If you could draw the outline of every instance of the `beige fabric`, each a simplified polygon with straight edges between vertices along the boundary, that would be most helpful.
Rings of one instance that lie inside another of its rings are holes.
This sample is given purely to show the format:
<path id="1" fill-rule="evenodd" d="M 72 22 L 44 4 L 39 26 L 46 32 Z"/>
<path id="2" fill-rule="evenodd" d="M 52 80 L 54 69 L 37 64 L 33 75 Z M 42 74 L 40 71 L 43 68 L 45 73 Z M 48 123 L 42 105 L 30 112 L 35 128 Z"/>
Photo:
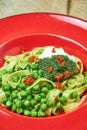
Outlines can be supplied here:
<path id="1" fill-rule="evenodd" d="M 87 0 L 0 0 L 0 18 L 5 18 L 3 17 L 11 16 L 17 14 L 27 13 L 32 12 L 50 12 L 57 13 L 66 14 L 74 16 L 85 19 L 86 21 L 87 19 Z"/>

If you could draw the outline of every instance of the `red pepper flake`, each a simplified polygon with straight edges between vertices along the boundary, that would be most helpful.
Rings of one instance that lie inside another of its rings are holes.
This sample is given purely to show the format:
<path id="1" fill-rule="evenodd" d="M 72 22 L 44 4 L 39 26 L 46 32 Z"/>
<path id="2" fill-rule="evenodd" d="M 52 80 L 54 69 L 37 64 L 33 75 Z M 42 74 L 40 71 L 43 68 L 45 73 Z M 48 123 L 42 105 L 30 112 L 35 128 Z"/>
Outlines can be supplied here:
<path id="1" fill-rule="evenodd" d="M 54 68 L 50 67 L 47 69 L 48 73 L 51 73 L 53 69 Z"/>
<path id="2" fill-rule="evenodd" d="M 58 97 L 55 97 L 54 101 L 55 101 L 56 104 L 59 100 Z"/>
<path id="3" fill-rule="evenodd" d="M 63 79 L 63 74 L 59 74 L 55 76 L 55 78 L 58 82 L 59 81 Z"/>
<path id="4" fill-rule="evenodd" d="M 65 66 L 66 62 L 64 61 L 62 61 L 61 64 L 62 67 Z"/>
<path id="5" fill-rule="evenodd" d="M 32 75 L 30 76 L 26 79 L 24 81 L 25 84 L 30 84 L 34 83 L 34 79 Z"/>
<path id="6" fill-rule="evenodd" d="M 58 82 L 54 82 L 56 86 L 57 89 L 62 89 L 63 87 L 63 85 L 62 84 Z"/>
<path id="7" fill-rule="evenodd" d="M 71 76 L 71 72 L 67 71 L 66 73 L 65 71 L 65 78 L 69 78 Z"/>
<path id="8" fill-rule="evenodd" d="M 33 56 L 32 55 L 29 59 L 29 62 L 32 63 L 35 61 L 35 57 Z"/>
<path id="9" fill-rule="evenodd" d="M 27 53 L 26 52 L 25 56 L 29 56 L 31 54 Z"/>
<path id="10" fill-rule="evenodd" d="M 81 62 L 79 60 L 77 63 L 80 68 L 81 68 Z"/>
<path id="11" fill-rule="evenodd" d="M 56 52 L 55 48 L 52 48 L 52 52 L 55 53 Z"/>
<path id="12" fill-rule="evenodd" d="M 74 73 L 76 73 L 76 74 L 80 71 L 77 69 L 78 68 L 74 69 Z"/>
<path id="13" fill-rule="evenodd" d="M 63 60 L 62 56 L 58 56 L 57 59 L 60 63 L 64 61 Z"/>

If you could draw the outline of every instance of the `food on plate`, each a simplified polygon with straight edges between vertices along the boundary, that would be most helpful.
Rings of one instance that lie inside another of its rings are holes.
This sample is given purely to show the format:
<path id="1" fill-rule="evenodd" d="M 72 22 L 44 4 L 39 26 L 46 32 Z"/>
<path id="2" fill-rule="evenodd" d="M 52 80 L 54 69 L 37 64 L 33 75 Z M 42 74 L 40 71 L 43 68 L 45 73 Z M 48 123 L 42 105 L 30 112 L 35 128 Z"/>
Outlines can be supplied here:
<path id="1" fill-rule="evenodd" d="M 4 65 L 0 69 L 0 102 L 2 106 L 7 108 L 15 112 L 26 116 L 37 117 L 43 117 L 50 116 L 59 115 L 63 113 L 69 112 L 77 108 L 86 100 L 86 96 L 84 93 L 86 92 L 87 88 L 87 74 L 84 70 L 82 61 L 78 58 L 67 53 L 62 49 L 64 48 L 57 48 L 53 46 L 46 46 L 44 47 L 39 47 L 32 50 L 28 52 L 25 52 L 22 54 L 14 56 L 5 56 L 5 61 Z"/>

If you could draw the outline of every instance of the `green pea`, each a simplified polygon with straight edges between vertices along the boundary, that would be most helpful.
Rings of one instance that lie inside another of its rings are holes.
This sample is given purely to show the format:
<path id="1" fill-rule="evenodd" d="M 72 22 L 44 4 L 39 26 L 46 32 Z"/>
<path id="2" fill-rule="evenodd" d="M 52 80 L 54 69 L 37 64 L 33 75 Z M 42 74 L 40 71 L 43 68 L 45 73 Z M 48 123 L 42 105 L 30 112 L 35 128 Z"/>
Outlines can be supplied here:
<path id="1" fill-rule="evenodd" d="M 47 101 L 47 99 L 46 98 L 42 98 L 41 101 L 41 103 L 46 103 Z"/>
<path id="2" fill-rule="evenodd" d="M 41 91 L 41 92 L 46 93 L 48 92 L 48 88 L 44 87 L 43 87 Z"/>
<path id="3" fill-rule="evenodd" d="M 12 96 L 11 98 L 11 94 L 8 99 L 11 101 L 13 101 Z"/>
<path id="4" fill-rule="evenodd" d="M 60 102 L 59 101 L 56 105 L 58 109 L 59 107 L 59 109 L 63 107 L 62 103 Z"/>
<path id="5" fill-rule="evenodd" d="M 26 97 L 27 95 L 26 91 L 22 90 L 20 93 L 20 94 L 22 97 Z"/>
<path id="6" fill-rule="evenodd" d="M 6 107 L 11 107 L 12 104 L 10 100 L 9 99 L 6 103 Z"/>
<path id="7" fill-rule="evenodd" d="M 78 94 L 75 90 L 73 93 L 72 91 L 71 98 L 74 99 L 78 97 Z"/>
<path id="8" fill-rule="evenodd" d="M 38 73 L 33 73 L 34 80 L 35 79 L 39 78 L 38 77 Z"/>
<path id="9" fill-rule="evenodd" d="M 41 98 L 39 94 L 38 94 L 36 95 L 35 95 L 34 99 L 38 102 L 39 102 Z"/>
<path id="10" fill-rule="evenodd" d="M 42 54 L 44 50 L 43 48 L 39 50 L 39 54 Z"/>
<path id="11" fill-rule="evenodd" d="M 25 107 L 26 107 L 30 106 L 31 102 L 30 101 L 26 99 L 23 103 Z"/>
<path id="12" fill-rule="evenodd" d="M 32 110 L 32 106 L 30 106 L 26 109 L 30 111 Z"/>
<path id="13" fill-rule="evenodd" d="M 16 107 L 21 107 L 22 106 L 22 102 L 19 98 L 15 103 Z"/>
<path id="14" fill-rule="evenodd" d="M 15 103 L 20 99 L 16 98 L 12 100 L 14 101 L 13 102 Z"/>
<path id="15" fill-rule="evenodd" d="M 66 97 L 65 96 L 61 96 L 59 99 L 59 100 L 61 103 L 65 103 L 66 101 Z"/>
<path id="16" fill-rule="evenodd" d="M 2 86 L 2 89 L 5 91 L 10 90 L 10 85 L 6 84 Z"/>
<path id="17" fill-rule="evenodd" d="M 7 73 L 7 70 L 3 69 L 2 71 L 3 75 Z"/>
<path id="18" fill-rule="evenodd" d="M 17 94 L 19 91 L 20 90 L 14 90 L 13 92 Z"/>
<path id="19" fill-rule="evenodd" d="M 1 98 L 1 101 L 4 105 L 7 101 L 7 96 L 6 98 L 5 96 Z"/>
<path id="20" fill-rule="evenodd" d="M 16 112 L 20 114 L 23 113 L 23 108 L 18 108 L 17 107 Z"/>
<path id="21" fill-rule="evenodd" d="M 12 111 L 16 111 L 16 105 L 14 103 L 12 106 Z"/>
<path id="22" fill-rule="evenodd" d="M 31 101 L 31 105 L 34 106 L 35 106 L 37 102 L 35 101 L 37 100 L 32 99 Z"/>
<path id="23" fill-rule="evenodd" d="M 46 84 L 46 86 L 48 89 L 49 90 L 53 89 L 53 85 L 49 83 L 50 84 Z"/>
<path id="24" fill-rule="evenodd" d="M 39 85 L 35 85 L 33 88 L 34 91 L 38 91 L 40 87 Z"/>
<path id="25" fill-rule="evenodd" d="M 33 98 L 32 95 L 28 95 L 27 98 L 29 100 L 31 100 Z"/>
<path id="26" fill-rule="evenodd" d="M 5 94 L 8 98 L 11 94 L 9 90 L 7 91 L 5 91 Z"/>
<path id="27" fill-rule="evenodd" d="M 13 68 L 9 70 L 9 74 L 10 73 L 14 72 L 14 69 Z"/>
<path id="28" fill-rule="evenodd" d="M 52 107 L 54 105 L 54 101 L 50 100 L 49 101 L 48 99 L 47 104 L 48 107 Z"/>
<path id="29" fill-rule="evenodd" d="M 2 80 L 2 76 L 0 74 L 0 83 Z"/>
<path id="30" fill-rule="evenodd" d="M 13 83 L 14 82 L 18 82 L 19 78 L 16 76 L 12 78 Z"/>
<path id="31" fill-rule="evenodd" d="M 33 117 L 37 117 L 38 114 L 36 110 L 32 110 L 31 113 L 32 118 Z"/>
<path id="32" fill-rule="evenodd" d="M 17 94 L 14 90 L 11 95 L 11 96 L 13 99 L 18 96 L 17 95 Z"/>
<path id="33" fill-rule="evenodd" d="M 41 77 L 39 74 L 37 79 L 40 79 Z"/>
<path id="34" fill-rule="evenodd" d="M 32 90 L 31 92 L 31 89 L 27 89 L 29 90 L 26 90 L 26 92 L 28 95 L 31 94 Z"/>
<path id="35" fill-rule="evenodd" d="M 25 109 L 23 113 L 25 116 L 28 116 L 32 113 L 30 111 Z"/>
<path id="36" fill-rule="evenodd" d="M 37 64 L 33 63 L 35 64 L 31 64 L 30 67 L 30 68 L 34 70 L 37 69 Z"/>
<path id="37" fill-rule="evenodd" d="M 26 84 L 21 82 L 19 85 L 20 88 L 22 89 L 26 89 Z"/>
<path id="38" fill-rule="evenodd" d="M 27 67 L 29 70 L 31 65 L 29 63 L 28 62 Z"/>
<path id="39" fill-rule="evenodd" d="M 41 98 L 45 98 L 46 96 L 46 94 L 44 93 L 40 93 Z"/>
<path id="40" fill-rule="evenodd" d="M 43 111 L 47 109 L 47 105 L 44 103 L 43 102 L 40 106 L 40 109 Z"/>
<path id="41" fill-rule="evenodd" d="M 46 115 L 45 112 L 44 112 L 41 110 L 39 110 L 38 113 L 38 117 L 44 117 Z"/>

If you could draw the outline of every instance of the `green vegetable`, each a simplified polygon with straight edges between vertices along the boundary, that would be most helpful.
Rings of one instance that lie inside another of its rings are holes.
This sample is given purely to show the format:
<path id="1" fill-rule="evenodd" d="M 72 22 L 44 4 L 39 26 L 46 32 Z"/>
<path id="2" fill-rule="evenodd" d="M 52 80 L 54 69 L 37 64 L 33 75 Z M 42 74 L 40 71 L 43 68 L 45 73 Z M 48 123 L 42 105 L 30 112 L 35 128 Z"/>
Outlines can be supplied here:
<path id="1" fill-rule="evenodd" d="M 67 71 L 71 72 L 70 78 L 73 74 L 74 75 L 77 73 L 74 73 L 74 70 L 77 69 L 79 73 L 79 71 L 77 67 L 76 63 L 69 59 L 68 56 L 60 55 L 53 55 L 51 58 L 47 57 L 48 58 L 44 58 L 36 62 L 37 66 L 38 71 L 39 70 L 42 70 L 43 71 L 42 76 L 43 77 L 50 80 L 55 81 L 56 80 L 55 77 L 57 75 L 61 73 L 61 74 L 65 75 L 66 70 Z M 63 66 L 62 62 L 58 61 L 58 58 L 62 58 L 63 62 L 66 62 L 65 63 Z M 52 68 L 52 69 L 51 73 L 48 73 L 48 70 L 51 66 Z M 64 81 L 66 78 L 63 78 Z"/>
<path id="2" fill-rule="evenodd" d="M 44 112 L 41 110 L 39 110 L 38 113 L 38 117 L 44 117 L 46 115 L 45 112 Z"/>
<path id="3" fill-rule="evenodd" d="M 3 69 L 2 71 L 3 75 L 7 73 L 7 70 Z"/>
<path id="4" fill-rule="evenodd" d="M 46 86 L 48 89 L 49 90 L 53 89 L 53 85 L 49 83 L 47 84 L 46 85 Z"/>
<path id="5" fill-rule="evenodd" d="M 36 110 L 32 110 L 31 112 L 31 116 L 34 117 L 36 117 L 38 114 Z"/>
<path id="6" fill-rule="evenodd" d="M 27 98 L 29 100 L 31 100 L 33 98 L 32 95 L 28 95 Z"/>
<path id="7" fill-rule="evenodd" d="M 26 116 L 28 116 L 32 113 L 30 111 L 25 109 L 23 114 Z"/>
<path id="8" fill-rule="evenodd" d="M 23 103 L 24 105 L 26 107 L 30 106 L 31 102 L 30 101 L 26 99 L 26 101 L 25 99 Z"/>
<path id="9" fill-rule="evenodd" d="M 10 73 L 14 72 L 14 69 L 13 68 L 9 70 L 9 74 Z"/>
<path id="10" fill-rule="evenodd" d="M 41 98 L 45 98 L 46 96 L 46 94 L 41 92 L 40 94 Z"/>
<path id="11" fill-rule="evenodd" d="M 33 99 L 31 101 L 31 105 L 34 106 L 35 106 L 37 102 L 35 101 L 37 100 Z"/>
<path id="12" fill-rule="evenodd" d="M 44 87 L 41 89 L 42 94 L 43 93 L 47 93 L 48 92 L 48 88 Z"/>
<path id="13" fill-rule="evenodd" d="M 59 99 L 59 100 L 61 103 L 65 103 L 66 101 L 66 97 L 65 96 L 61 96 Z"/>
<path id="14" fill-rule="evenodd" d="M 39 50 L 39 54 L 42 54 L 44 50 L 43 48 Z"/>
<path id="15" fill-rule="evenodd" d="M 26 97 L 27 95 L 26 91 L 22 90 L 20 93 L 20 94 L 22 97 Z"/>
<path id="16" fill-rule="evenodd" d="M 21 89 L 26 89 L 26 84 L 22 82 L 18 85 Z"/>
<path id="17" fill-rule="evenodd" d="M 12 78 L 13 83 L 14 82 L 18 82 L 19 78 L 16 76 Z"/>
<path id="18" fill-rule="evenodd" d="M 78 94 L 75 90 L 73 93 L 72 91 L 71 98 L 74 99 L 78 97 Z"/>
<path id="19" fill-rule="evenodd" d="M 23 108 L 18 108 L 17 107 L 16 112 L 20 114 L 23 113 Z"/>
<path id="20" fill-rule="evenodd" d="M 27 95 L 31 94 L 32 91 L 29 89 L 27 90 L 26 91 Z"/>
<path id="21" fill-rule="evenodd" d="M 40 88 L 40 86 L 39 85 L 35 85 L 33 88 L 34 91 L 38 91 Z"/>
<path id="22" fill-rule="evenodd" d="M 43 102 L 40 106 L 40 108 L 43 112 L 44 111 L 47 109 L 47 105 L 44 103 Z"/>
<path id="23" fill-rule="evenodd" d="M 16 107 L 21 107 L 22 106 L 22 102 L 19 98 L 15 103 Z"/>
<path id="24" fill-rule="evenodd" d="M 17 108 L 15 104 L 13 104 L 12 107 L 12 111 L 16 111 L 16 107 Z"/>
<path id="25" fill-rule="evenodd" d="M 11 97 L 14 99 L 16 96 L 17 98 L 17 94 L 16 91 L 14 91 L 11 93 Z"/>
<path id="26" fill-rule="evenodd" d="M 7 91 L 5 91 L 5 94 L 8 98 L 11 94 L 9 90 Z"/>
<path id="27" fill-rule="evenodd" d="M 46 103 L 47 101 L 47 99 L 45 98 L 41 98 L 41 103 Z"/>
<path id="28" fill-rule="evenodd" d="M 5 96 L 1 98 L 1 101 L 4 105 L 7 101 L 7 97 Z"/>
<path id="29" fill-rule="evenodd" d="M 6 107 L 11 107 L 12 103 L 9 99 L 6 103 Z"/>
<path id="30" fill-rule="evenodd" d="M 39 102 L 41 98 L 39 94 L 38 94 L 36 95 L 35 95 L 34 99 L 38 102 Z"/>
<path id="31" fill-rule="evenodd" d="M 4 84 L 6 85 L 2 85 L 3 92 L 4 91 L 10 90 L 10 85 L 8 84 Z"/>
<path id="32" fill-rule="evenodd" d="M 52 107 L 54 105 L 54 101 L 50 100 L 49 101 L 48 99 L 47 104 L 48 107 Z"/>
<path id="33" fill-rule="evenodd" d="M 58 109 L 59 107 L 59 109 L 63 107 L 62 103 L 60 102 L 59 101 L 56 105 Z"/>

